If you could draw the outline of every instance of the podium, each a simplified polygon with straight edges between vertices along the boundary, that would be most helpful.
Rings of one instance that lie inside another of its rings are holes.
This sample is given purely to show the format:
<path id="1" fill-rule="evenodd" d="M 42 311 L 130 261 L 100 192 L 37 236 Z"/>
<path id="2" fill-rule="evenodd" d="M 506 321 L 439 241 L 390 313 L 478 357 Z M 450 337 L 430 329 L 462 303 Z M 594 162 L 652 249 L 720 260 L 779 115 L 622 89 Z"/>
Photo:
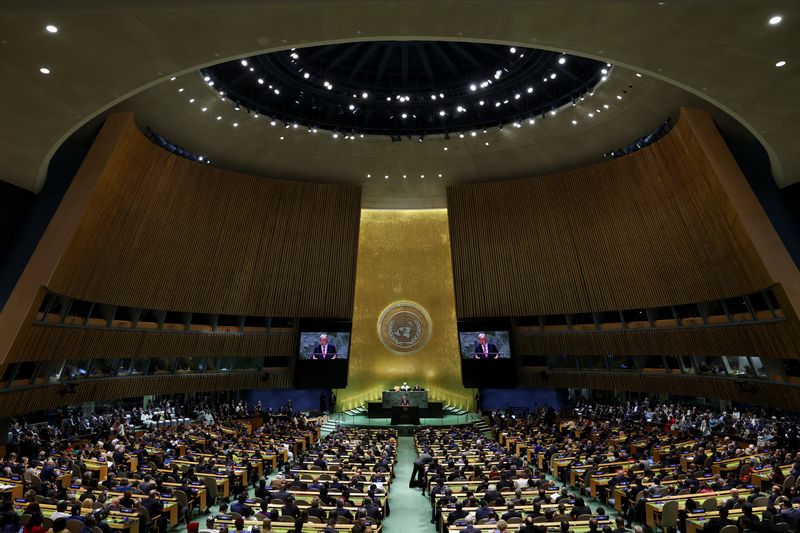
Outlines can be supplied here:
<path id="1" fill-rule="evenodd" d="M 393 406 L 391 413 L 391 425 L 403 424 L 420 425 L 420 421 L 419 406 Z"/>
<path id="2" fill-rule="evenodd" d="M 382 391 L 382 404 L 384 408 L 391 408 L 399 405 L 404 397 L 408 398 L 410 404 L 424 409 L 428 407 L 428 393 L 427 389 L 422 391 Z"/>

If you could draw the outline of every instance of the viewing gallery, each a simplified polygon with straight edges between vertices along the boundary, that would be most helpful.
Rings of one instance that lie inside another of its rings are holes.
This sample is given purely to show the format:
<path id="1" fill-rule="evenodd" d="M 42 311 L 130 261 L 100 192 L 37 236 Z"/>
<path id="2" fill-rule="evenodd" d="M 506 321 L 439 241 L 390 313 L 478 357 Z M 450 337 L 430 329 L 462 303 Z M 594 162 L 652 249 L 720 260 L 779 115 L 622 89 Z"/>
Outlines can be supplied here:
<path id="1" fill-rule="evenodd" d="M 515 533 L 800 533 L 800 104 L 800 4 L 786 0 L 742 0 L 734 2 L 428 0 L 156 1 L 44 0 L 0 6 L 0 225 L 0 531 L 12 533 Z"/>

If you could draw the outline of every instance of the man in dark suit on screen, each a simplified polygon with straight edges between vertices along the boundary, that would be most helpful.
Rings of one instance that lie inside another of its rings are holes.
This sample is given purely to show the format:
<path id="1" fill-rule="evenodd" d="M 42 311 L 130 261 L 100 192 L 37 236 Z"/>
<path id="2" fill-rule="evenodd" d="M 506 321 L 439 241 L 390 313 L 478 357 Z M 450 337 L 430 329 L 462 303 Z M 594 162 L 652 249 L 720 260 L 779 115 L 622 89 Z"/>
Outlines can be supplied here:
<path id="1" fill-rule="evenodd" d="M 474 355 L 476 359 L 497 359 L 500 355 L 495 344 L 489 342 L 484 333 L 480 333 L 478 336 L 478 341 L 475 345 L 474 350 Z"/>
<path id="2" fill-rule="evenodd" d="M 332 344 L 328 343 L 328 338 L 326 334 L 321 334 L 319 343 L 313 348 L 312 359 L 317 360 L 332 360 L 337 358 L 337 354 L 336 347 Z"/>

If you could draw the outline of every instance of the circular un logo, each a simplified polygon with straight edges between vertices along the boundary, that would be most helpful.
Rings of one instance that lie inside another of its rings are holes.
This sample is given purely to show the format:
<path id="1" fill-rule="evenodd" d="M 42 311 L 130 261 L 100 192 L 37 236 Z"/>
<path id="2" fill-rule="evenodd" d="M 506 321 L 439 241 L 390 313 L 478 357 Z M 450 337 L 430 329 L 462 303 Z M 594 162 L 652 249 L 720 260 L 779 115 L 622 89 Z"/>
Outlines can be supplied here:
<path id="1" fill-rule="evenodd" d="M 401 301 L 392 304 L 382 312 L 377 324 L 378 335 L 385 347 L 394 353 L 407 354 L 416 352 L 426 345 L 430 337 L 431 331 L 431 320 L 424 308 L 414 302 L 406 301 Z"/>

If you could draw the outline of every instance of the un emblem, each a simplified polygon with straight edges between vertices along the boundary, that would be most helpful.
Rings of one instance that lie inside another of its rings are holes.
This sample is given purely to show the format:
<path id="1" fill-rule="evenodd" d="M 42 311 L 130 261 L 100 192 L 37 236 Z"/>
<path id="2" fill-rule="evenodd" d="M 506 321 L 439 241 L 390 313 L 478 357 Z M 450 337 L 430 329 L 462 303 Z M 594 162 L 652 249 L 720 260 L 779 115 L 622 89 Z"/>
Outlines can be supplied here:
<path id="1" fill-rule="evenodd" d="M 382 312 L 377 324 L 378 335 L 385 347 L 394 353 L 407 354 L 416 352 L 426 345 L 430 337 L 431 331 L 431 320 L 424 308 L 414 302 L 406 301 L 401 301 L 392 304 Z"/>

